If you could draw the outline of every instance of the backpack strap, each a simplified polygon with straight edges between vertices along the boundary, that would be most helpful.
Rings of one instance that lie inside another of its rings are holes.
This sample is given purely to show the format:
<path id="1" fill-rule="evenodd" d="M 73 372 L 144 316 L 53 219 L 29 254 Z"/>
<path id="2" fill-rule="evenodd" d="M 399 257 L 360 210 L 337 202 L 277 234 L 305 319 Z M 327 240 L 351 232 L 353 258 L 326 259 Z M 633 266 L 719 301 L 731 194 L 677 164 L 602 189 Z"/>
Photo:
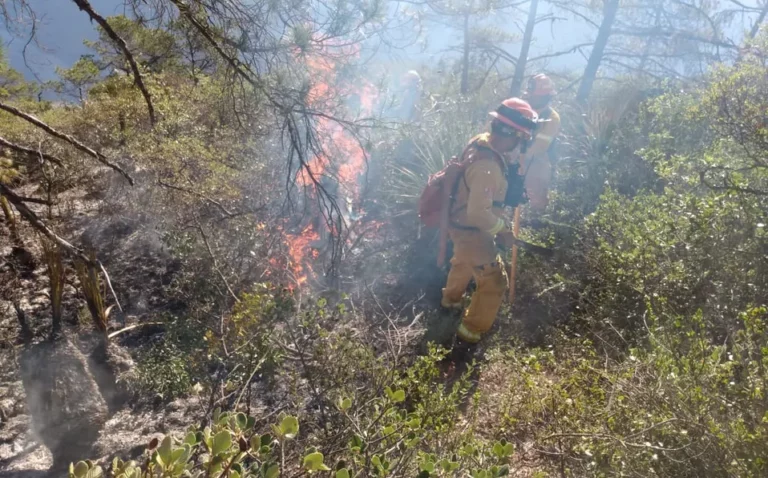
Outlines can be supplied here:
<path id="1" fill-rule="evenodd" d="M 449 216 L 461 211 L 467 207 L 467 204 L 455 210 L 453 208 L 457 193 L 460 181 L 463 181 L 468 191 L 470 189 L 466 181 L 466 169 L 475 161 L 468 161 L 467 156 L 469 149 L 473 147 L 479 150 L 491 152 L 494 158 L 499 164 L 503 173 L 506 176 L 508 172 L 508 168 L 501 153 L 490 147 L 478 144 L 480 135 L 473 138 L 465 148 L 462 154 L 462 158 L 463 168 L 459 178 L 455 182 L 452 187 L 451 192 L 449 206 Z M 494 201 L 493 205 L 501 208 L 504 204 Z M 460 226 L 457 228 L 464 229 L 475 229 L 468 226 Z M 455 227 L 459 226 L 454 221 L 451 221 L 451 226 Z"/>

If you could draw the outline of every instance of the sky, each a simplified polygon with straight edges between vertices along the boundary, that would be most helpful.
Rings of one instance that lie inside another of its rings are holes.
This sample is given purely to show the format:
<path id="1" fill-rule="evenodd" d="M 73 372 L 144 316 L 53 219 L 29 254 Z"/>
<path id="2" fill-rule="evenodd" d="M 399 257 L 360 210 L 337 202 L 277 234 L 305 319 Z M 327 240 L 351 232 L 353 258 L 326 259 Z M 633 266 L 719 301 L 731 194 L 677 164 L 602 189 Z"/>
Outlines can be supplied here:
<path id="1" fill-rule="evenodd" d="M 32 43 L 27 48 L 27 60 L 25 64 L 24 49 L 27 37 L 16 37 L 3 28 L 0 32 L 0 37 L 8 54 L 11 66 L 21 72 L 29 79 L 34 79 L 36 74 L 42 80 L 54 79 L 56 67 L 69 67 L 88 51 L 82 40 L 93 40 L 98 37 L 95 26 L 90 22 L 86 13 L 80 11 L 73 2 L 60 0 L 27 0 L 38 17 L 37 37 L 39 46 Z M 90 0 L 91 5 L 98 11 L 106 16 L 122 13 L 122 2 L 118 0 Z"/>
<path id="2" fill-rule="evenodd" d="M 95 25 L 90 22 L 87 15 L 79 10 L 73 2 L 62 0 L 27 0 L 39 19 L 37 38 L 39 45 L 31 44 L 27 47 L 26 63 L 23 55 L 26 38 L 15 37 L 4 29 L 0 30 L 0 36 L 8 53 L 11 65 L 30 79 L 50 80 L 55 78 L 56 67 L 68 67 L 89 51 L 83 44 L 83 40 L 93 40 L 97 38 Z M 531 56 L 565 49 L 572 45 L 591 40 L 595 33 L 593 29 L 578 21 L 570 19 L 552 24 L 548 22 L 537 25 Z M 459 31 L 449 28 L 430 24 L 425 39 L 429 48 L 425 51 L 416 45 L 398 54 L 397 60 L 389 62 L 404 70 L 418 64 L 436 59 L 449 47 L 460 43 Z M 510 13 L 493 17 L 492 22 L 497 28 L 522 35 L 519 25 L 524 22 L 525 12 Z M 123 2 L 119 0 L 89 0 L 95 10 L 105 16 L 123 13 Z M 548 68 L 561 68 L 580 67 L 587 62 L 578 52 L 549 61 Z M 519 44 L 505 45 L 514 56 L 518 54 Z M 542 3 L 542 14 L 547 12 L 547 3 Z M 754 3 L 760 0 L 745 0 L 745 3 Z"/>
<path id="3" fill-rule="evenodd" d="M 4 45 L 8 53 L 11 65 L 30 79 L 37 77 L 43 80 L 55 79 L 56 67 L 69 67 L 83 55 L 90 52 L 83 44 L 83 40 L 95 40 L 97 36 L 95 25 L 90 22 L 86 14 L 78 9 L 74 3 L 61 0 L 29 0 L 29 4 L 38 16 L 37 44 L 28 44 L 26 51 L 26 62 L 24 56 L 24 48 L 27 41 L 27 37 L 16 37 L 4 29 L 0 33 Z M 416 45 L 398 54 L 399 60 L 403 62 L 403 66 L 432 60 L 458 41 L 456 30 L 436 25 L 429 25 L 426 41 L 429 47 L 426 52 Z M 537 43 L 534 47 L 534 52 L 543 52 L 559 46 L 557 43 L 572 42 L 575 36 L 588 37 L 591 32 L 587 28 L 581 27 L 575 23 L 568 25 L 569 35 L 558 35 L 560 42 L 555 41 L 548 25 L 541 25 L 536 33 Z M 90 0 L 95 10 L 105 16 L 123 13 L 123 2 L 119 0 Z M 498 18 L 496 24 L 501 28 L 508 26 L 513 29 L 512 23 L 515 18 Z M 564 58 L 557 61 L 567 64 L 574 62 Z M 511 45 L 511 51 L 516 52 L 517 46 Z M 584 61 L 577 57 L 575 61 Z"/>

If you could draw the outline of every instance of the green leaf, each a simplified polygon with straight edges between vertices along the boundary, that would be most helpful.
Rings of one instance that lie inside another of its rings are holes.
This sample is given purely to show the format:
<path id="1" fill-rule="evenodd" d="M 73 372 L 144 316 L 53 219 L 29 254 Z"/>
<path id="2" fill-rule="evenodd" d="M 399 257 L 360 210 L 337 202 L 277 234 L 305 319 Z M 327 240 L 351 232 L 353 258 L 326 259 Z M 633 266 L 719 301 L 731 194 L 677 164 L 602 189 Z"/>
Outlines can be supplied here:
<path id="1" fill-rule="evenodd" d="M 265 473 L 265 478 L 274 478 L 278 477 L 280 472 L 279 465 L 277 464 L 273 464 L 268 467 L 266 472 Z"/>
<path id="2" fill-rule="evenodd" d="M 85 478 L 102 478 L 103 476 L 103 471 L 101 467 L 97 465 L 89 469 L 85 476 L 87 477 Z"/>
<path id="3" fill-rule="evenodd" d="M 183 439 L 183 444 L 186 444 L 190 446 L 194 446 L 197 444 L 198 440 L 197 434 L 194 432 L 189 432 L 185 437 L 184 441 Z"/>
<path id="4" fill-rule="evenodd" d="M 342 469 L 337 471 L 335 475 L 336 478 L 350 478 L 350 474 L 348 470 L 345 468 Z"/>
<path id="5" fill-rule="evenodd" d="M 89 468 L 87 463 L 83 461 L 80 461 L 74 466 L 73 471 L 73 475 L 78 478 L 85 478 L 85 477 L 88 472 Z"/>
<path id="6" fill-rule="evenodd" d="M 176 449 L 172 451 L 171 456 L 170 463 L 176 463 L 184 455 L 185 449 L 186 448 L 182 447 Z"/>
<path id="7" fill-rule="evenodd" d="M 508 443 L 504 445 L 504 456 L 511 456 L 514 451 L 514 446 L 512 443 Z"/>
<path id="8" fill-rule="evenodd" d="M 223 430 L 216 434 L 213 439 L 213 444 L 211 452 L 214 456 L 222 453 L 226 451 L 231 447 L 232 441 L 230 432 L 227 430 Z"/>
<path id="9" fill-rule="evenodd" d="M 324 458 L 323 454 L 319 452 L 315 452 L 309 454 L 304 457 L 303 466 L 310 472 L 327 471 L 331 470 L 323 462 Z"/>
<path id="10" fill-rule="evenodd" d="M 156 454 L 158 464 L 162 467 L 166 467 L 171 464 L 172 440 L 170 436 L 166 436 L 161 443 L 160 447 L 157 450 L 157 456 Z"/>
<path id="11" fill-rule="evenodd" d="M 351 438 L 350 443 L 350 448 L 352 451 L 359 452 L 363 450 L 365 445 L 365 443 L 361 437 L 357 435 L 355 435 Z"/>
<path id="12" fill-rule="evenodd" d="M 245 429 L 246 430 L 251 430 L 255 425 L 256 421 L 255 417 L 249 416 L 248 415 Z"/>
<path id="13" fill-rule="evenodd" d="M 297 418 L 293 416 L 287 415 L 281 421 L 279 428 L 280 434 L 285 438 L 291 439 L 295 438 L 299 431 L 299 423 Z"/>
<path id="14" fill-rule="evenodd" d="M 392 394 L 391 398 L 394 403 L 400 403 L 404 401 L 406 396 L 404 390 L 401 389 L 396 391 Z"/>
<path id="15" fill-rule="evenodd" d="M 492 450 L 494 455 L 499 458 L 504 458 L 510 456 L 514 451 L 514 445 L 511 443 L 507 443 L 503 444 L 497 441 L 493 446 Z"/>
<path id="16" fill-rule="evenodd" d="M 243 413 L 237 413 L 236 417 L 236 421 L 237 425 L 240 430 L 244 430 L 246 428 L 248 421 L 248 417 Z"/>
<path id="17" fill-rule="evenodd" d="M 253 435 L 255 436 L 252 436 L 249 442 L 250 449 L 252 453 L 257 454 L 259 453 L 261 447 L 260 438 L 258 435 Z"/>
<path id="18" fill-rule="evenodd" d="M 340 410 L 345 411 L 349 409 L 352 405 L 352 400 L 349 398 L 344 398 L 340 400 L 339 405 Z"/>

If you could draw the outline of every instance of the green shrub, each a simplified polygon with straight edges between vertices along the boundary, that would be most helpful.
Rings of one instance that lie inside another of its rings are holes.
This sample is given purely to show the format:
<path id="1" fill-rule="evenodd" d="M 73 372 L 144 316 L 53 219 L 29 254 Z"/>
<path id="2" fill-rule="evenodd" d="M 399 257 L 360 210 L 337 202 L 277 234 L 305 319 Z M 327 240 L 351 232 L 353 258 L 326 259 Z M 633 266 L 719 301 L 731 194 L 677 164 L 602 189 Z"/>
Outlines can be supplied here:
<path id="1" fill-rule="evenodd" d="M 189 356 L 178 348 L 173 342 L 163 341 L 162 343 L 153 345 L 147 350 L 141 354 L 137 364 L 135 377 L 131 380 L 131 387 L 137 397 L 157 397 L 165 401 L 169 401 L 184 395 L 189 392 L 193 384 L 192 374 L 188 360 Z"/>
<path id="2" fill-rule="evenodd" d="M 214 411 L 212 425 L 204 428 L 190 428 L 183 437 L 167 436 L 150 444 L 142 460 L 125 462 L 116 457 L 111 463 L 111 476 L 122 478 L 151 476 L 176 477 L 187 476 L 272 477 L 303 471 L 310 474 L 319 473 L 338 477 L 361 476 L 451 476 L 458 470 L 465 470 L 477 477 L 501 477 L 509 473 L 509 461 L 515 446 L 505 441 L 483 442 L 469 433 L 456 432 L 456 417 L 460 395 L 466 384 L 446 393 L 443 388 L 430 381 L 438 371 L 435 365 L 439 356 L 436 352 L 408 368 L 403 378 L 395 380 L 385 387 L 382 394 L 370 400 L 364 400 L 358 395 L 338 395 L 332 408 L 328 410 L 336 427 L 324 431 L 300 426 L 297 416 L 281 414 L 276 423 L 264 430 L 257 430 L 257 419 L 241 413 Z M 103 476 L 103 468 L 91 462 L 84 461 L 70 466 L 70 477 L 78 478 Z M 425 400 L 415 400 L 398 384 L 406 384 Z M 328 444 L 329 437 L 334 437 L 334 447 Z M 327 439 L 319 440 L 324 433 Z"/>

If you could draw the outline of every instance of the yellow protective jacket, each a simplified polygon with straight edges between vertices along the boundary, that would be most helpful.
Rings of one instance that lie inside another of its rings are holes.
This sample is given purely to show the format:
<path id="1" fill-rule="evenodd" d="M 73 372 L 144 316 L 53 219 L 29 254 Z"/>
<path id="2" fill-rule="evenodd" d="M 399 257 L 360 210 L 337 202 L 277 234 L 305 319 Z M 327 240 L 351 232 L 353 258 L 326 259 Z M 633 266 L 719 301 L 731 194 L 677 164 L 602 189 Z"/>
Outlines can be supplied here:
<path id="1" fill-rule="evenodd" d="M 453 226 L 458 226 L 457 231 L 464 227 L 476 228 L 482 233 L 487 234 L 493 237 L 507 226 L 502 216 L 503 206 L 507 189 L 506 168 L 501 154 L 496 155 L 490 150 L 489 133 L 484 133 L 473 138 L 476 144 L 483 147 L 470 146 L 464 159 L 473 161 L 465 171 L 459 182 L 455 200 L 451 212 L 450 219 Z"/>
<path id="2" fill-rule="evenodd" d="M 526 191 L 531 207 L 535 210 L 544 210 L 548 202 L 548 192 L 552 168 L 547 152 L 550 146 L 560 131 L 560 118 L 558 113 L 553 109 L 549 107 L 548 116 L 549 121 L 544 123 L 537 132 L 533 143 L 526 152 L 523 158 Z"/>

